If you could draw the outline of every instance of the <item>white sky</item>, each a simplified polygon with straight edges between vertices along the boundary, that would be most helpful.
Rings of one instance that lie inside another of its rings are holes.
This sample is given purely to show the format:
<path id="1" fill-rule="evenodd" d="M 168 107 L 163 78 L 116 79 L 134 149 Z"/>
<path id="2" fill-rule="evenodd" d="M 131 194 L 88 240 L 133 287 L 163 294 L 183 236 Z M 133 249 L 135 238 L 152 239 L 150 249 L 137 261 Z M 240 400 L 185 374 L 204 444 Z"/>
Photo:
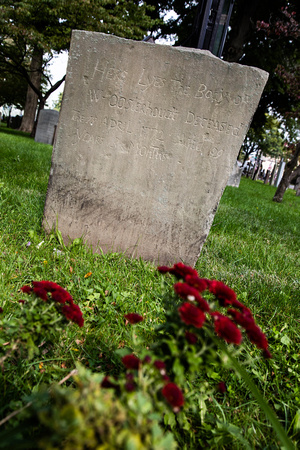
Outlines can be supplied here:
<path id="1" fill-rule="evenodd" d="M 68 52 L 66 51 L 55 56 L 52 60 L 49 65 L 49 70 L 51 74 L 52 78 L 52 84 L 53 84 L 61 79 L 66 73 L 68 58 Z M 55 92 L 50 95 L 47 101 L 47 104 L 50 109 L 52 109 L 52 103 L 56 101 L 57 101 L 60 92 L 62 92 L 64 88 L 64 83 L 62 83 L 62 84 Z"/>

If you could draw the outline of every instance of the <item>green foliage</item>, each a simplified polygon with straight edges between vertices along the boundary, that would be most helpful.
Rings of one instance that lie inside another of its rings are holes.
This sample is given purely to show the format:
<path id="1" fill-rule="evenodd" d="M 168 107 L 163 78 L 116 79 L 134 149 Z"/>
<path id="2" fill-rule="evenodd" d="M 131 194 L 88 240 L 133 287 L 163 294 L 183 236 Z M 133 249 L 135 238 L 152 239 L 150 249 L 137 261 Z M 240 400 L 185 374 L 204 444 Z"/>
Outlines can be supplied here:
<path id="1" fill-rule="evenodd" d="M 61 107 L 63 93 L 61 92 L 58 97 L 57 101 L 55 102 L 53 102 L 53 109 L 55 109 L 59 111 L 60 111 Z"/>
<path id="2" fill-rule="evenodd" d="M 143 2 L 137 2 L 133 0 L 72 0 L 68 1 L 62 0 L 22 0 L 15 1 L 13 5 L 10 0 L 0 0 L 0 70 L 9 74 L 9 78 L 13 77 L 14 83 L 21 89 L 20 76 L 27 84 L 31 82 L 30 61 L 33 56 L 37 54 L 44 55 L 44 60 L 40 67 L 35 68 L 47 78 L 46 66 L 54 54 L 69 49 L 72 29 L 94 31 L 112 34 L 131 39 L 142 39 L 149 29 L 160 21 L 149 16 L 151 9 Z M 32 87 L 39 96 L 40 101 L 44 100 L 59 86 L 51 87 L 46 93 L 42 92 L 41 87 L 33 83 Z M 20 103 L 19 97 L 5 95 L 5 103 Z M 6 77 L 4 85 L 8 88 L 12 85 Z M 48 82 L 52 83 L 48 76 Z"/>
<path id="3" fill-rule="evenodd" d="M 0 81 L 0 105 L 2 106 L 6 104 L 9 105 L 13 105 L 22 110 L 25 104 L 26 96 L 27 84 L 25 80 L 8 72 L 1 70 Z"/>
<path id="4" fill-rule="evenodd" d="M 165 432 L 158 422 L 157 415 L 154 414 L 151 399 L 144 393 L 129 395 L 126 402 L 111 389 L 101 389 L 102 374 L 95 374 L 79 365 L 77 373 L 74 377 L 74 387 L 63 387 L 59 385 L 54 385 L 49 389 L 44 388 L 28 397 L 29 407 L 23 410 L 18 418 L 18 424 L 14 430 L 14 434 L 19 431 L 19 439 L 14 438 L 11 432 L 6 433 L 5 440 L 1 442 L 0 448 L 5 448 L 11 441 L 15 445 L 19 440 L 29 438 L 26 433 L 38 424 L 39 425 L 35 433 L 31 435 L 31 444 L 36 448 L 49 450 L 54 449 L 81 449 L 85 448 L 118 449 L 126 448 L 136 450 L 147 448 L 155 448 L 163 450 L 174 450 L 177 446 L 170 432 Z"/>

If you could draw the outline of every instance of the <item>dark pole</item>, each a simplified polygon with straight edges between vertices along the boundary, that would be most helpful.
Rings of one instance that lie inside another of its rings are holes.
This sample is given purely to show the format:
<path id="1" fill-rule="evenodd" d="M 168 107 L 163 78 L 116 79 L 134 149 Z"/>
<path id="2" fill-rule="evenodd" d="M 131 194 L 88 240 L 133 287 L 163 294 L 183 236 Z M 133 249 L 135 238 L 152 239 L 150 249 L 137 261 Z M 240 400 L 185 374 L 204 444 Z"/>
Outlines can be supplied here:
<path id="1" fill-rule="evenodd" d="M 209 50 L 216 56 L 221 57 L 223 50 L 234 2 L 234 0 L 202 0 L 199 4 L 197 10 L 195 24 L 196 31 L 199 33 L 197 48 Z"/>

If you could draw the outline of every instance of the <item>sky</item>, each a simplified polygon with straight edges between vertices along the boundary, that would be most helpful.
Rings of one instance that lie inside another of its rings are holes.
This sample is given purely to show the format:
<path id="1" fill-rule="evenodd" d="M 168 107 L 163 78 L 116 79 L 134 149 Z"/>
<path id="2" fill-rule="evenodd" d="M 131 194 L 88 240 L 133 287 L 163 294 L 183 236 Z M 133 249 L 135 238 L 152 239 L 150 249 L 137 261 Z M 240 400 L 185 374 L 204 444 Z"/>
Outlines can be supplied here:
<path id="1" fill-rule="evenodd" d="M 58 81 L 66 74 L 68 58 L 68 52 L 66 51 L 55 56 L 49 65 L 49 69 L 52 77 L 52 84 L 53 84 Z M 59 93 L 63 91 L 65 82 L 64 84 L 63 82 L 62 84 L 55 92 L 50 95 L 47 101 L 48 109 L 52 109 L 53 105 L 53 101 L 54 102 L 58 100 Z"/>

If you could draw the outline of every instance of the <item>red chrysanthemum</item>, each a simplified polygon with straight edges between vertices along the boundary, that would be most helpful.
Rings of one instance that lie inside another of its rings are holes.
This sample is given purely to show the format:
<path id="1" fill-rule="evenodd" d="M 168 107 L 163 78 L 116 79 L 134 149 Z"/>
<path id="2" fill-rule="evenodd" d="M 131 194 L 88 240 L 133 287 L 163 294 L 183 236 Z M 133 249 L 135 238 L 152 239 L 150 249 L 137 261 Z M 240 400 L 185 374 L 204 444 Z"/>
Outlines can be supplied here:
<path id="1" fill-rule="evenodd" d="M 34 281 L 32 282 L 33 286 L 37 288 L 41 288 L 47 291 L 47 292 L 51 292 L 57 289 L 61 288 L 59 285 L 53 282 L 45 280 L 41 280 L 43 281 Z"/>
<path id="2" fill-rule="evenodd" d="M 225 382 L 222 381 L 218 383 L 217 389 L 220 393 L 224 394 L 227 390 L 227 388 Z"/>
<path id="3" fill-rule="evenodd" d="M 101 387 L 104 388 L 116 388 L 118 387 L 115 383 L 111 382 L 108 376 L 105 376 L 102 381 L 101 383 Z"/>
<path id="4" fill-rule="evenodd" d="M 122 362 L 127 369 L 133 369 L 137 370 L 139 367 L 141 362 L 139 358 L 132 354 L 128 354 L 130 355 L 127 355 L 122 358 Z"/>
<path id="5" fill-rule="evenodd" d="M 144 318 L 140 315 L 136 313 L 130 313 L 123 316 L 128 320 L 128 322 L 131 324 L 135 324 L 140 322 L 144 320 Z"/>
<path id="6" fill-rule="evenodd" d="M 156 269 L 161 273 L 164 274 L 170 272 L 170 269 L 172 269 L 166 266 L 160 266 Z"/>
<path id="7" fill-rule="evenodd" d="M 202 310 L 192 304 L 186 302 L 178 308 L 181 320 L 186 324 L 195 326 L 196 328 L 200 328 L 202 327 L 205 320 L 205 315 Z"/>
<path id="8" fill-rule="evenodd" d="M 187 283 L 198 290 L 198 292 L 202 292 L 206 290 L 208 288 L 209 284 L 209 280 L 202 278 L 198 277 L 200 276 L 192 275 L 188 274 L 185 278 L 185 282 Z"/>
<path id="9" fill-rule="evenodd" d="M 236 295 L 234 291 L 222 282 L 214 280 L 212 280 L 209 284 L 209 291 L 215 295 L 215 296 L 218 300 L 221 306 L 227 306 L 231 305 L 235 302 L 237 302 Z"/>
<path id="10" fill-rule="evenodd" d="M 62 309 L 62 312 L 68 320 L 70 320 L 79 325 L 79 327 L 82 327 L 84 323 L 84 321 L 82 313 L 78 305 L 74 304 L 67 305 L 65 304 Z"/>
<path id="11" fill-rule="evenodd" d="M 214 319 L 214 325 L 216 334 L 220 337 L 224 339 L 227 343 L 240 344 L 242 340 L 242 336 L 241 332 L 233 322 L 227 317 L 218 312 L 211 313 L 211 315 Z"/>
<path id="12" fill-rule="evenodd" d="M 245 328 L 245 329 L 253 325 L 255 325 L 255 322 L 252 315 L 250 310 L 248 308 L 244 308 L 241 312 L 234 309 L 228 309 L 228 314 L 231 315 L 235 323 Z"/>
<path id="13" fill-rule="evenodd" d="M 83 315 L 78 305 L 75 304 L 71 295 L 67 291 L 57 284 L 53 282 L 44 280 L 42 281 L 32 281 L 33 289 L 29 286 L 23 286 L 21 289 L 22 292 L 27 293 L 33 293 L 40 298 L 45 301 L 49 301 L 48 295 L 49 291 L 53 300 L 64 305 L 61 310 L 62 313 L 67 319 L 72 321 L 82 327 L 84 323 Z"/>
<path id="14" fill-rule="evenodd" d="M 252 324 L 251 326 L 246 329 L 246 332 L 248 337 L 252 343 L 256 345 L 259 349 L 266 350 L 268 346 L 268 342 L 266 337 L 259 327 L 255 324 Z"/>
<path id="15" fill-rule="evenodd" d="M 34 287 L 33 290 L 34 294 L 38 297 L 42 299 L 43 301 L 47 301 L 48 299 L 48 295 L 46 290 L 40 287 Z"/>
<path id="16" fill-rule="evenodd" d="M 196 270 L 191 267 L 184 264 L 180 262 L 181 263 L 177 263 L 171 268 L 170 268 L 169 272 L 178 278 L 183 278 L 184 280 L 187 275 L 198 276 L 198 274 Z"/>
<path id="17" fill-rule="evenodd" d="M 60 287 L 53 291 L 52 290 L 51 296 L 53 300 L 57 302 L 62 304 L 66 303 L 73 304 L 73 299 L 71 295 L 64 289 Z"/>
<path id="18" fill-rule="evenodd" d="M 198 338 L 194 333 L 187 331 L 185 333 L 185 337 L 188 342 L 192 345 L 196 344 L 198 340 Z"/>
<path id="19" fill-rule="evenodd" d="M 196 299 L 198 306 L 203 312 L 209 312 L 210 310 L 209 304 L 207 302 L 204 298 L 200 296 L 200 297 Z"/>
<path id="20" fill-rule="evenodd" d="M 264 349 L 263 352 L 263 357 L 267 359 L 271 359 L 272 357 L 272 355 L 268 349 Z"/>
<path id="21" fill-rule="evenodd" d="M 167 401 L 172 407 L 177 409 L 178 408 L 182 407 L 184 403 L 184 398 L 181 389 L 174 383 L 171 382 L 166 384 L 162 390 L 162 394 Z"/>
<path id="22" fill-rule="evenodd" d="M 28 294 L 32 292 L 32 287 L 31 287 L 27 285 L 24 286 L 19 289 L 24 293 Z"/>
<path id="23" fill-rule="evenodd" d="M 134 382 L 130 381 L 126 382 L 124 386 L 126 391 L 129 392 L 133 392 L 136 388 L 136 384 Z"/>
<path id="24" fill-rule="evenodd" d="M 160 360 L 156 360 L 155 362 L 154 360 L 154 366 L 159 370 L 165 370 L 166 366 L 164 362 Z"/>
<path id="25" fill-rule="evenodd" d="M 182 298 L 192 301 L 197 301 L 197 302 L 199 306 L 202 311 L 207 312 L 210 310 L 209 306 L 205 299 L 202 298 L 197 289 L 193 287 L 186 283 L 179 283 L 181 282 L 174 284 L 174 289 L 177 294 L 178 295 Z"/>
<path id="26" fill-rule="evenodd" d="M 200 295 L 198 291 L 194 288 L 186 283 L 183 283 L 179 282 L 173 285 L 176 294 L 179 295 L 181 298 L 188 299 L 188 297 L 190 297 L 189 300 L 196 300 Z"/>

